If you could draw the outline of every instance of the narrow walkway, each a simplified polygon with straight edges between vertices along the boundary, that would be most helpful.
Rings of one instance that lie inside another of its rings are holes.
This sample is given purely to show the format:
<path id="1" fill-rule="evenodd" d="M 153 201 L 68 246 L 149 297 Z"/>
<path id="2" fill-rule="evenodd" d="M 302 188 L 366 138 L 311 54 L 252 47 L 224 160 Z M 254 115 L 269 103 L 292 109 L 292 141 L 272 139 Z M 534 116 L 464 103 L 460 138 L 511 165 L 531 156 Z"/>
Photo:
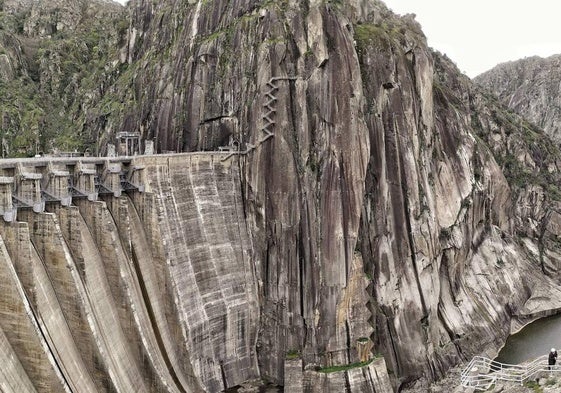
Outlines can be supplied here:
<path id="1" fill-rule="evenodd" d="M 544 355 L 527 363 L 516 365 L 506 364 L 494 361 L 488 358 L 479 356 L 474 357 L 461 373 L 461 385 L 465 387 L 470 387 L 475 388 L 475 391 L 485 391 L 498 381 L 503 381 L 522 385 L 527 381 L 541 373 L 554 373 L 561 376 L 561 366 L 556 365 L 550 370 L 548 364 L 548 355 Z"/>

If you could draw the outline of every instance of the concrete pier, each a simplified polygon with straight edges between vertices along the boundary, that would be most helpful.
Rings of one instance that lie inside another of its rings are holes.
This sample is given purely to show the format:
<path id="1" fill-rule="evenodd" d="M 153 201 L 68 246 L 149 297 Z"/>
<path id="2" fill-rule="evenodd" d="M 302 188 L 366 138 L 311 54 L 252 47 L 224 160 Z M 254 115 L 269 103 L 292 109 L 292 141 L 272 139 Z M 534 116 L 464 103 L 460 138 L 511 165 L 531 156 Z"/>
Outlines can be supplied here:
<path id="1" fill-rule="evenodd" d="M 86 199 L 92 202 L 98 200 L 99 195 L 119 197 L 125 192 L 143 192 L 142 176 L 143 166 L 133 163 L 134 158 L 128 157 L 36 157 L 38 158 L 0 160 L 0 212 L 5 222 L 12 222 L 16 220 L 18 209 L 33 210 L 36 214 L 45 211 L 46 205 L 58 204 L 66 207 L 72 205 L 74 199 Z"/>

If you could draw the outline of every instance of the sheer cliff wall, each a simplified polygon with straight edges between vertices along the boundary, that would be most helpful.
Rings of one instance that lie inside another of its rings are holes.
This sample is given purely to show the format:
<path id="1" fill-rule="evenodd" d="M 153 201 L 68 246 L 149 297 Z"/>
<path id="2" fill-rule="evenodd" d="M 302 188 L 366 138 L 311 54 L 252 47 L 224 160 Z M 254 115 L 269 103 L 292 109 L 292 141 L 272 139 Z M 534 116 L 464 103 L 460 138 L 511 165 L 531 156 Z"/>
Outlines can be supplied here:
<path id="1" fill-rule="evenodd" d="M 216 149 L 234 139 L 247 154 L 240 161 L 242 185 L 262 310 L 257 348 L 260 372 L 272 380 L 282 382 L 284 355 L 298 351 L 307 369 L 355 362 L 360 338 L 371 338 L 374 352 L 383 353 L 396 385 L 403 387 L 424 376 L 431 380 L 440 378 L 450 366 L 486 350 L 490 356 L 500 348 L 512 328 L 559 308 L 555 279 L 559 273 L 557 240 L 559 219 L 555 185 L 559 177 L 559 154 L 544 134 L 507 111 L 469 81 L 445 57 L 430 50 L 414 16 L 397 17 L 378 1 L 195 1 L 188 3 L 172 0 L 162 4 L 139 0 L 131 9 L 133 20 L 121 59 L 134 79 L 120 97 L 137 100 L 120 120 L 122 126 L 142 130 L 144 136 L 155 139 L 157 149 L 190 151 Z M 267 129 L 275 135 L 261 144 Z"/>

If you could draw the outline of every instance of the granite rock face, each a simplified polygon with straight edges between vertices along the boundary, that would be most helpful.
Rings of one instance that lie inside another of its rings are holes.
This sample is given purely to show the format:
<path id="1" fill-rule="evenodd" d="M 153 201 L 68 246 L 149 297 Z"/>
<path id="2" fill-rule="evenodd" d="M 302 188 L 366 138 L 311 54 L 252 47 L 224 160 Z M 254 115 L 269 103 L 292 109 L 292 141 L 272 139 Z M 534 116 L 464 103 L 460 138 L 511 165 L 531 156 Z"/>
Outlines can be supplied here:
<path id="1" fill-rule="evenodd" d="M 532 57 L 501 64 L 475 78 L 474 81 L 493 92 L 500 100 L 504 104 L 536 125 L 541 128 L 557 142 L 561 139 L 561 98 L 559 92 L 559 85 L 561 81 L 561 55 L 555 55 L 547 58 Z"/>
<path id="2" fill-rule="evenodd" d="M 383 353 L 399 387 L 423 375 L 438 379 L 450 366 L 487 348 L 490 355 L 499 349 L 511 329 L 559 307 L 555 294 L 554 276 L 558 273 L 555 218 L 559 154 L 542 132 L 509 112 L 464 77 L 447 59 L 430 51 L 414 16 L 396 17 L 379 2 L 353 2 L 342 5 L 329 2 L 194 2 L 188 6 L 173 1 L 160 5 L 142 1 L 134 5 L 128 48 L 121 58 L 135 74 L 133 88 L 140 103 L 123 118 L 123 126 L 141 130 L 162 151 L 214 150 L 233 141 L 245 154 L 231 158 L 240 162 L 248 223 L 254 249 L 260 297 L 261 321 L 257 346 L 261 375 L 282 383 L 284 353 L 299 351 L 305 367 L 353 363 L 359 354 L 355 342 L 366 335 L 374 340 L 374 351 Z M 353 268 L 361 265 L 367 282 L 353 288 Z M 164 51 L 170 57 L 153 57 L 153 52 Z"/>
<path id="3" fill-rule="evenodd" d="M 138 1 L 130 4 L 131 22 L 114 67 L 120 71 L 92 96 L 121 103 L 118 110 L 92 114 L 83 128 L 103 146 L 117 129 L 139 130 L 144 138 L 154 140 L 156 152 L 194 152 L 190 154 L 135 157 L 148 192 L 96 202 L 79 201 L 71 208 L 52 208 L 49 213 L 20 215 L 20 224 L 3 224 L 0 234 L 6 245 L 6 275 L 11 281 L 13 298 L 1 307 L 33 310 L 1 323 L 2 353 L 17 355 L 6 369 L 14 385 L 47 391 L 58 384 L 65 390 L 82 383 L 93 391 L 142 391 L 217 392 L 259 378 L 300 391 L 385 392 L 439 379 L 452 366 L 479 353 L 495 354 L 511 331 L 534 319 L 561 310 L 559 282 L 560 190 L 560 152 L 542 131 L 508 110 L 462 75 L 446 57 L 431 51 L 413 15 L 397 17 L 378 1 L 174 1 Z M 23 344 L 2 323 L 17 323 L 26 336 Z M 49 311 L 53 315 L 42 327 L 40 314 Z M 19 264 L 25 254 L 37 262 Z M 28 346 L 40 355 L 29 357 Z"/>

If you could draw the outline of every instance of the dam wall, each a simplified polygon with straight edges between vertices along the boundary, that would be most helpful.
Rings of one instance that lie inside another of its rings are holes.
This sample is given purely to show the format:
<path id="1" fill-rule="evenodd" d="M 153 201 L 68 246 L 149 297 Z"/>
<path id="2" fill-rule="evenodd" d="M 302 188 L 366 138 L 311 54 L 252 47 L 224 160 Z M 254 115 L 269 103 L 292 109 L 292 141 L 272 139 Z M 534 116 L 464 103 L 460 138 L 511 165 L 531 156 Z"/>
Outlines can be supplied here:
<path id="1" fill-rule="evenodd" d="M 4 356 L 2 391 L 27 392 L 218 392 L 259 376 L 255 347 L 259 322 L 259 309 L 251 243 L 244 217 L 239 168 L 230 161 L 221 161 L 223 154 L 179 154 L 166 156 L 141 156 L 123 160 L 54 161 L 34 160 L 1 163 L 0 200 L 4 220 L 0 220 L 0 274 L 3 280 L 3 296 L 0 302 L 0 350 Z"/>

